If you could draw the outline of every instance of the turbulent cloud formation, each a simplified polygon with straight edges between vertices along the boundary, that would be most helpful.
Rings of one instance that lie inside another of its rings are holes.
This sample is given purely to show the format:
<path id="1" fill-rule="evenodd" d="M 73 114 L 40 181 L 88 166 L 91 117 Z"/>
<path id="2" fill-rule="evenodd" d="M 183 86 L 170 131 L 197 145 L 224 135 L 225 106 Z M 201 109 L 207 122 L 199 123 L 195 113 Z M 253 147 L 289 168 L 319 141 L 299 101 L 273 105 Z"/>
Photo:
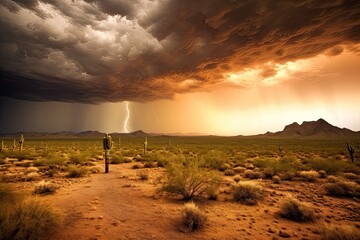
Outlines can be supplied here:
<path id="1" fill-rule="evenodd" d="M 159 99 L 170 99 L 176 93 L 204 90 L 209 90 L 222 85 L 233 85 L 229 79 L 232 74 L 255 68 L 263 78 L 274 76 L 278 73 L 279 65 L 321 54 L 332 56 L 339 55 L 346 49 L 359 53 L 360 33 L 360 2 L 356 0 L 306 0 L 302 1 L 252 0 L 243 1 L 231 0 L 200 0 L 196 1 L 166 0 L 38 0 L 1 0 L 0 5 L 0 27 L 2 31 L 0 38 L 1 87 L 0 95 L 15 98 L 38 101 L 55 101 L 97 103 L 109 101 L 114 102 L 128 100 L 141 102 Z M 235 85 L 246 88 L 246 83 Z"/>

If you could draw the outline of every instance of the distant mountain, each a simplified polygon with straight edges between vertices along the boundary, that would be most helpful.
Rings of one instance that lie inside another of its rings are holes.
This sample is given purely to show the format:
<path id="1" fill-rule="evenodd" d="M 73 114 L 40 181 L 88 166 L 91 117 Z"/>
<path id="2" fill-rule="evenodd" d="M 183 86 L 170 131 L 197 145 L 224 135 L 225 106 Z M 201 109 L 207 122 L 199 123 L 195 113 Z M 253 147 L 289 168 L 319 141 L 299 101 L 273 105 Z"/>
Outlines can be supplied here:
<path id="1" fill-rule="evenodd" d="M 358 132 L 353 131 L 346 128 L 341 128 L 332 125 L 323 119 L 320 119 L 316 121 L 305 121 L 300 125 L 296 122 L 286 126 L 283 130 L 275 133 L 268 132 L 262 135 L 263 136 L 286 137 L 297 137 L 295 136 L 310 137 L 312 136 L 317 137 L 326 137 L 330 136 L 347 137 L 355 136 L 360 137 L 360 131 Z"/>
<path id="2" fill-rule="evenodd" d="M 42 132 L 44 133 L 38 132 L 24 132 L 10 133 L 6 133 L 0 134 L 1 137 L 8 138 L 19 138 L 22 134 L 26 138 L 101 138 L 106 134 L 98 131 L 91 131 L 75 132 L 63 131 L 61 132 L 56 132 L 52 133 Z M 141 137 L 152 136 L 155 134 L 148 134 L 141 130 L 140 130 L 129 133 L 110 133 L 110 135 L 114 137 L 123 136 L 128 136 Z"/>

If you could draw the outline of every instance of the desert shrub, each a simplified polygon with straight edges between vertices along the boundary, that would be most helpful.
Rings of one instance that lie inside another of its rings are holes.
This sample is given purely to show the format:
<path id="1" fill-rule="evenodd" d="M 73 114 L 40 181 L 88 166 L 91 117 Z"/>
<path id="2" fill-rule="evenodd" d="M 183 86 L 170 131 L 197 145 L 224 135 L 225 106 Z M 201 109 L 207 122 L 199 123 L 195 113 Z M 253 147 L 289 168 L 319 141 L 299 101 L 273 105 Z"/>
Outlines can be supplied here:
<path id="1" fill-rule="evenodd" d="M 139 173 L 140 180 L 144 180 L 142 181 L 147 180 L 149 179 L 149 175 L 148 172 L 143 171 Z"/>
<path id="2" fill-rule="evenodd" d="M 74 165 L 70 165 L 68 168 L 68 174 L 67 172 L 66 177 L 71 178 L 77 178 L 85 176 L 88 172 L 88 170 L 86 168 Z"/>
<path id="3" fill-rule="evenodd" d="M 146 162 L 143 167 L 146 168 L 153 168 L 157 165 L 153 162 Z"/>
<path id="4" fill-rule="evenodd" d="M 263 170 L 263 174 L 266 179 L 270 179 L 274 176 L 276 175 L 276 171 L 274 169 L 270 168 L 266 168 Z"/>
<path id="5" fill-rule="evenodd" d="M 32 240 L 49 238 L 49 234 L 55 230 L 60 224 L 60 216 L 52 207 L 45 202 L 33 197 L 29 197 L 25 198 L 18 196 L 18 194 L 13 193 L 7 189 L 6 191 L 0 187 L 0 233 L 1 231 L 0 240 L 10 239 L 19 240 L 25 239 Z"/>
<path id="6" fill-rule="evenodd" d="M 234 186 L 234 192 L 233 194 L 234 200 L 245 204 L 248 205 L 254 205 L 258 203 L 264 196 L 264 192 L 262 187 L 259 185 L 255 183 L 249 182 L 241 182 Z"/>
<path id="7" fill-rule="evenodd" d="M 59 188 L 56 185 L 50 182 L 46 181 L 42 181 L 35 185 L 34 193 L 37 194 L 44 195 L 56 193 L 54 192 Z"/>
<path id="8" fill-rule="evenodd" d="M 327 176 L 326 181 L 327 179 L 327 182 L 331 183 L 335 183 L 340 181 L 342 180 L 338 178 L 338 177 L 330 175 L 331 176 Z"/>
<path id="9" fill-rule="evenodd" d="M 258 179 L 263 177 L 263 174 L 261 172 L 249 170 L 247 170 L 244 172 L 244 176 L 247 178 L 252 179 Z"/>
<path id="10" fill-rule="evenodd" d="M 37 172 L 39 171 L 39 168 L 35 167 L 29 167 L 27 168 L 26 169 L 26 173 Z"/>
<path id="11" fill-rule="evenodd" d="M 290 171 L 288 172 L 284 172 L 280 174 L 280 176 L 282 180 L 286 180 L 291 181 L 297 174 L 297 172 L 294 172 Z"/>
<path id="12" fill-rule="evenodd" d="M 33 181 L 39 179 L 40 175 L 39 173 L 35 172 L 31 172 L 27 174 L 26 174 L 23 179 L 23 180 L 28 181 Z"/>
<path id="13" fill-rule="evenodd" d="M 123 156 L 117 155 L 113 155 L 112 157 L 111 155 L 111 159 L 110 163 L 113 164 L 120 164 L 125 162 Z"/>
<path id="14" fill-rule="evenodd" d="M 319 176 L 319 174 L 315 171 L 312 170 L 308 171 L 301 171 L 300 173 L 300 177 L 304 179 L 306 181 L 312 182 L 316 181 L 316 180 Z"/>
<path id="15" fill-rule="evenodd" d="M 280 211 L 278 213 L 281 217 L 300 222 L 314 221 L 315 219 L 315 212 L 313 208 L 306 204 L 301 202 L 294 198 L 286 198 L 282 203 L 280 207 Z"/>
<path id="16" fill-rule="evenodd" d="M 275 184 L 279 184 L 281 182 L 281 178 L 278 176 L 276 175 L 272 177 L 272 179 Z"/>
<path id="17" fill-rule="evenodd" d="M 359 175 L 358 175 L 354 173 L 345 173 L 343 174 L 344 178 L 352 180 L 356 180 L 360 178 Z"/>
<path id="18" fill-rule="evenodd" d="M 89 170 L 91 174 L 95 174 L 101 172 L 101 169 L 98 167 L 93 167 L 89 168 Z"/>
<path id="19" fill-rule="evenodd" d="M 327 176 L 327 175 L 326 171 L 322 170 L 319 170 L 318 173 L 320 178 L 326 178 Z"/>
<path id="20" fill-rule="evenodd" d="M 205 154 L 201 156 L 201 158 L 203 162 L 203 166 L 207 167 L 207 168 L 219 170 L 223 167 L 226 162 L 226 160 L 228 157 L 224 152 L 216 150 L 213 150 L 209 151 Z"/>
<path id="21" fill-rule="evenodd" d="M 166 167 L 168 163 L 168 161 L 164 159 L 158 159 L 157 162 L 157 167 Z"/>
<path id="22" fill-rule="evenodd" d="M 324 225 L 320 225 L 318 230 L 322 239 L 325 240 L 356 240 L 360 239 L 360 231 L 358 228 L 348 225 L 326 225 L 322 224 Z"/>
<path id="23" fill-rule="evenodd" d="M 298 160 L 296 158 L 292 157 L 283 157 L 279 160 L 275 159 L 259 159 L 254 162 L 254 165 L 259 168 L 263 169 L 264 177 L 267 178 L 272 178 L 272 176 L 276 175 L 280 176 L 284 180 L 290 180 L 294 177 L 296 172 L 300 169 L 300 164 Z"/>
<path id="24" fill-rule="evenodd" d="M 241 173 L 245 172 L 246 168 L 239 166 L 237 166 L 232 169 L 237 173 Z"/>
<path id="25" fill-rule="evenodd" d="M 167 167 L 167 171 L 165 177 L 165 183 L 162 190 L 167 192 L 181 195 L 184 200 L 189 200 L 194 197 L 202 195 L 210 187 L 214 187 L 218 185 L 219 179 L 215 173 L 211 172 L 206 169 L 200 167 L 200 162 L 195 159 L 187 159 L 183 162 L 175 162 L 171 164 Z"/>
<path id="26" fill-rule="evenodd" d="M 227 176 L 234 176 L 235 174 L 236 173 L 232 170 L 230 169 L 228 169 L 224 171 L 224 175 Z"/>
<path id="27" fill-rule="evenodd" d="M 343 172 L 346 167 L 349 164 L 341 160 L 338 160 L 334 158 L 314 158 L 308 160 L 308 164 L 310 165 L 312 169 L 319 171 L 319 170 L 323 170 L 328 174 L 335 174 L 339 172 Z"/>
<path id="28" fill-rule="evenodd" d="M 234 179 L 234 180 L 237 184 L 241 179 L 241 177 L 239 176 L 235 176 Z"/>
<path id="29" fill-rule="evenodd" d="M 328 183 L 324 185 L 325 190 L 327 191 L 329 195 L 335 196 L 354 197 L 360 197 L 360 186 L 357 184 L 353 182 L 348 182 L 341 181 L 333 183 Z"/>
<path id="30" fill-rule="evenodd" d="M 82 165 L 85 161 L 86 163 L 88 155 L 87 157 L 85 154 L 75 153 L 77 154 L 72 154 L 69 156 L 69 160 L 71 164 Z"/>
<path id="31" fill-rule="evenodd" d="M 205 214 L 192 202 L 184 204 L 184 208 L 182 214 L 182 230 L 186 232 L 190 232 L 199 229 L 204 225 L 206 218 Z"/>
<path id="32" fill-rule="evenodd" d="M 142 168 L 142 165 L 140 164 L 134 164 L 132 167 L 132 169 L 138 169 Z"/>

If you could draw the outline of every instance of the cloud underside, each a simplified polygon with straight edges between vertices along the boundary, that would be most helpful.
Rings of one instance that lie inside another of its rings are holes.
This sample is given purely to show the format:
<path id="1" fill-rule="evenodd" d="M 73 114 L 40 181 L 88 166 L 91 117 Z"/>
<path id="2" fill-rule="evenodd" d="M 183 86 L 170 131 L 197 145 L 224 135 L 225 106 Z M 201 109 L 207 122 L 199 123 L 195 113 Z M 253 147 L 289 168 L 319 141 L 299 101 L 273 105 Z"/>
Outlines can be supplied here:
<path id="1" fill-rule="evenodd" d="M 261 69 L 260 76 L 264 78 L 276 75 L 276 66 L 292 61 L 309 58 L 321 54 L 332 56 L 340 54 L 346 49 L 359 53 L 358 44 L 360 40 L 360 1 L 329 1 L 325 0 L 289 1 L 270 1 L 202 0 L 194 1 L 154 0 L 118 1 L 112 0 L 45 0 L 41 1 L 29 0 L 3 0 L 0 4 L 0 26 L 2 33 L 0 37 L 1 79 L 1 95 L 16 98 L 37 101 L 57 101 L 90 103 L 113 102 L 128 100 L 143 102 L 160 99 L 171 99 L 175 94 L 196 91 L 213 89 L 223 85 L 230 85 L 229 74 L 253 68 Z"/>

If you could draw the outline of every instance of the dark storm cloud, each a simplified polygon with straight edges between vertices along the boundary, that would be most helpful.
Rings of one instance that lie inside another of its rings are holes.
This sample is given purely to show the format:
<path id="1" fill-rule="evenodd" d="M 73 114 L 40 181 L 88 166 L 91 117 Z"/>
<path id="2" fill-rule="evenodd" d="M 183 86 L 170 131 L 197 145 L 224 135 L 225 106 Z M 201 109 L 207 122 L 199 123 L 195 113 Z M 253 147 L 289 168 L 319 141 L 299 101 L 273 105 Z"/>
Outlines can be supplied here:
<path id="1" fill-rule="evenodd" d="M 126 100 L 141 101 L 170 98 L 176 93 L 215 88 L 225 82 L 228 73 L 240 71 L 247 68 L 263 66 L 261 77 L 269 77 L 276 73 L 273 64 L 307 58 L 323 53 L 332 56 L 340 54 L 346 48 L 355 52 L 360 41 L 360 1 L 339 1 L 312 0 L 302 1 L 239 1 L 233 0 L 163 1 L 139 0 L 135 1 L 95 0 L 46 0 L 42 1 L 28 0 L 5 0 L 0 3 L 0 26 L 2 33 L 0 37 L 1 71 L 1 96 L 38 101 L 57 101 L 97 103 L 107 101 L 113 102 Z"/>

